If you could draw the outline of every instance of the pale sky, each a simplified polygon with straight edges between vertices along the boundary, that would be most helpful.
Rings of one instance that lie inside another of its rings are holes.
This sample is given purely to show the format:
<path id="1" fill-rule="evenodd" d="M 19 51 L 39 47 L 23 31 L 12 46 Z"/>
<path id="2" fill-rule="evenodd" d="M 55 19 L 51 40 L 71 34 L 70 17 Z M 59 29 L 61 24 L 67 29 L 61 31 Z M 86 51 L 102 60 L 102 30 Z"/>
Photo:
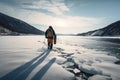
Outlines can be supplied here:
<path id="1" fill-rule="evenodd" d="M 88 31 L 97 29 L 102 28 L 116 21 L 120 20 L 120 0 L 0 0 L 0 12 L 1 12 L 10 16 L 12 16 L 19 19 L 24 21 L 34 26 L 35 27 L 44 31 L 48 28 L 49 25 L 53 26 L 54 30 L 55 28 L 56 33 L 68 34 L 72 34 L 86 32 Z"/>

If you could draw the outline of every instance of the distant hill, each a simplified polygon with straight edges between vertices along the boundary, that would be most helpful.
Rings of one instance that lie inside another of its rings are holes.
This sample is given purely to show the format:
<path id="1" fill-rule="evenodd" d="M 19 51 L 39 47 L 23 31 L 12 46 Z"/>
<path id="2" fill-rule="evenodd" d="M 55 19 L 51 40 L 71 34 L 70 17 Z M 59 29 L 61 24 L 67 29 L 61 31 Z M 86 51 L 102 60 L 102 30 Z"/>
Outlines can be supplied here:
<path id="1" fill-rule="evenodd" d="M 44 34 L 44 32 L 32 26 L 25 22 L 15 18 L 9 16 L 2 13 L 0 13 L 0 33 L 8 33 L 12 32 L 13 33 L 17 33 L 30 34 L 40 34 L 38 35 Z"/>
<path id="2" fill-rule="evenodd" d="M 96 30 L 87 32 L 85 33 L 81 33 L 77 35 L 80 36 L 120 36 L 120 20 L 118 21 L 117 21 L 111 24 L 106 27 Z"/>

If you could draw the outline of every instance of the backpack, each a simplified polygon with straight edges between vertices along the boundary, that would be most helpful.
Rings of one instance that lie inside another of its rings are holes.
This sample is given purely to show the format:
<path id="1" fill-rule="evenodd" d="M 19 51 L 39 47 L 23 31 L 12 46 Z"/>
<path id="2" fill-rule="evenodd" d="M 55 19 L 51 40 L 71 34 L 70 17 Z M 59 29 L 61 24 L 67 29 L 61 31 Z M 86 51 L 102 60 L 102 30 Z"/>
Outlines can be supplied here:
<path id="1" fill-rule="evenodd" d="M 50 29 L 48 29 L 47 34 L 48 39 L 49 37 L 53 37 L 53 31 Z"/>

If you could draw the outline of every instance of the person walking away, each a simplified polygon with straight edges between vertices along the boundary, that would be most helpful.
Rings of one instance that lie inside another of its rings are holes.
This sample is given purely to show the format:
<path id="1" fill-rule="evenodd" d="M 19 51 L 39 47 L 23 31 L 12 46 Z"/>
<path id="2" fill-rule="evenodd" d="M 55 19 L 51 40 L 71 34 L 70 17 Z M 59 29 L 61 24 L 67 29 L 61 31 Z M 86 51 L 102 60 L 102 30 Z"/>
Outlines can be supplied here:
<path id="1" fill-rule="evenodd" d="M 48 49 L 52 49 L 53 47 L 53 43 L 56 44 L 56 34 L 53 28 L 51 27 L 53 26 L 48 26 L 50 27 L 46 30 L 45 35 L 46 39 L 47 38 L 48 45 Z"/>

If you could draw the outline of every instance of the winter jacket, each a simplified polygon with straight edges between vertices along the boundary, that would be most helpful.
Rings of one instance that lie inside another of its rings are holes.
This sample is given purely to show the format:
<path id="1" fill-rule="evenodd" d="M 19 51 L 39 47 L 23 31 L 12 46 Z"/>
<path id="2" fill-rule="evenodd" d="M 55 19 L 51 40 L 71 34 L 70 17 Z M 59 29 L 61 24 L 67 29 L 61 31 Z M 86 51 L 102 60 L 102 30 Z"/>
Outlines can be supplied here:
<path id="1" fill-rule="evenodd" d="M 56 40 L 56 35 L 55 31 L 51 28 L 48 28 L 45 33 L 45 37 L 47 38 Z M 52 31 L 52 36 L 48 36 L 49 31 Z"/>

